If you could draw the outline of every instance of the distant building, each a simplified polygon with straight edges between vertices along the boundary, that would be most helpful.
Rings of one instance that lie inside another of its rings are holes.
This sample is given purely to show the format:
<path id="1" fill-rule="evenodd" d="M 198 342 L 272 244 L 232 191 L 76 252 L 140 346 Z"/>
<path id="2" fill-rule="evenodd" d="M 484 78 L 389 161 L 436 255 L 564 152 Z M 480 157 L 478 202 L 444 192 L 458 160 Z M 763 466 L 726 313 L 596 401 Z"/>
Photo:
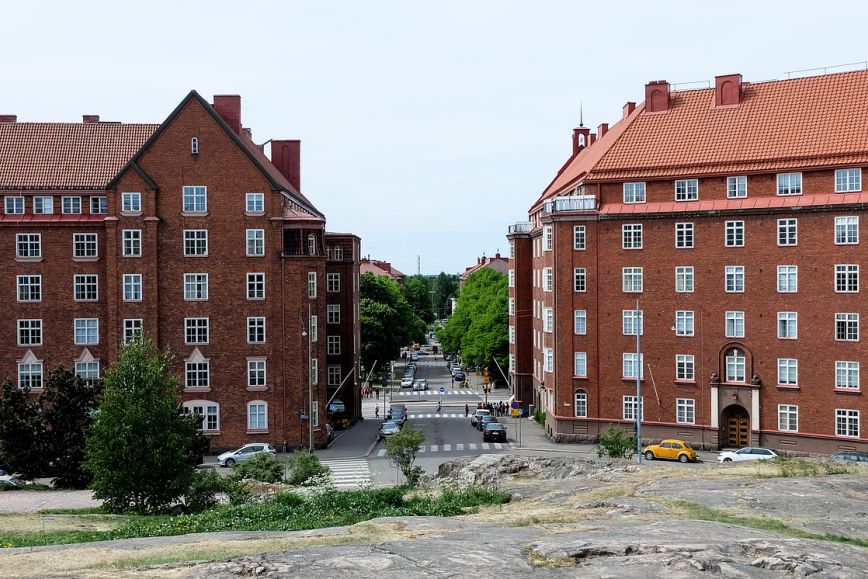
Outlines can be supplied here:
<path id="1" fill-rule="evenodd" d="M 507 258 L 501 257 L 500 253 L 496 253 L 494 257 L 485 257 L 477 258 L 477 263 L 470 267 L 466 268 L 464 272 L 459 276 L 459 287 L 462 289 L 466 281 L 469 276 L 479 270 L 486 268 L 492 269 L 506 275 L 509 269 L 509 262 Z"/>
<path id="2" fill-rule="evenodd" d="M 395 268 L 388 262 L 370 259 L 370 257 L 360 259 L 360 270 L 361 274 L 367 273 L 371 273 L 377 276 L 385 276 L 394 280 L 403 285 L 406 280 L 406 275 Z"/>

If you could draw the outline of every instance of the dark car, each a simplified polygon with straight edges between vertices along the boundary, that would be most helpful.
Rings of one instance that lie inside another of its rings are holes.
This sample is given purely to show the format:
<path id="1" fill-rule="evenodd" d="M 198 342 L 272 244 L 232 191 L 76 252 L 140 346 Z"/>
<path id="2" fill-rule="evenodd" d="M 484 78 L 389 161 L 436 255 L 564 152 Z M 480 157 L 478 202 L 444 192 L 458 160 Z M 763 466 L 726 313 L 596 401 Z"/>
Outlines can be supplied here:
<path id="1" fill-rule="evenodd" d="M 386 416 L 386 420 L 395 422 L 399 426 L 403 426 L 405 422 L 406 406 L 400 403 L 395 403 L 390 406 Z"/>
<path id="2" fill-rule="evenodd" d="M 499 441 L 506 442 L 507 440 L 506 429 L 504 425 L 494 422 L 490 422 L 483 428 L 483 441 L 487 442 L 492 441 Z"/>
<path id="3" fill-rule="evenodd" d="M 830 457 L 831 460 L 836 460 L 865 463 L 868 464 L 868 453 L 864 452 L 856 451 L 846 451 L 835 454 Z"/>
<path id="4" fill-rule="evenodd" d="M 488 415 L 488 416 L 480 416 L 477 422 L 477 427 L 480 431 L 484 431 L 485 426 L 489 424 L 498 422 L 496 417 Z"/>
<path id="5" fill-rule="evenodd" d="M 453 373 L 453 379 L 458 382 L 464 381 L 465 379 L 465 373 L 459 370 Z"/>

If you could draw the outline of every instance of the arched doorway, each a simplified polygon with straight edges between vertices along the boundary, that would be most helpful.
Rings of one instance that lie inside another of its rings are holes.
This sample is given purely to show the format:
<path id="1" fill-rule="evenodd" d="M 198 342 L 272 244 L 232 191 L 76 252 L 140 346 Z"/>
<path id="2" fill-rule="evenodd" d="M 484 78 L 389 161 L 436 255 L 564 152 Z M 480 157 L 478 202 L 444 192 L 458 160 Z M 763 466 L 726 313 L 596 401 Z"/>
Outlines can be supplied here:
<path id="1" fill-rule="evenodd" d="M 748 411 L 739 405 L 733 404 L 723 410 L 721 422 L 723 429 L 721 444 L 730 447 L 742 447 L 750 445 L 750 419 Z"/>

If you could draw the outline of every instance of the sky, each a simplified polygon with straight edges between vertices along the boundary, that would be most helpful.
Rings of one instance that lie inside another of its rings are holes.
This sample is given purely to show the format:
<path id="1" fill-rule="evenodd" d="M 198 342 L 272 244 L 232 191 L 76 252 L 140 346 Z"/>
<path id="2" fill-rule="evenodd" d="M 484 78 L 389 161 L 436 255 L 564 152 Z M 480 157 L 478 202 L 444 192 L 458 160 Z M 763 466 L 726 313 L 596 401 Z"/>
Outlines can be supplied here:
<path id="1" fill-rule="evenodd" d="M 161 122 L 192 88 L 210 100 L 213 94 L 241 94 L 243 125 L 251 128 L 256 143 L 275 138 L 302 140 L 301 190 L 327 218 L 327 230 L 359 234 L 364 255 L 389 262 L 406 274 L 459 273 L 483 255 L 508 254 L 507 225 L 527 219 L 527 211 L 571 153 L 570 134 L 579 121 L 580 102 L 585 127 L 618 121 L 625 101 L 643 101 L 645 82 L 661 78 L 673 83 L 712 81 L 715 75 L 741 72 L 746 82 L 787 78 L 787 72 L 864 61 L 868 56 L 864 32 L 868 3 L 828 1 L 630 2 L 474 0 L 454 1 L 307 0 L 98 2 L 94 0 L 71 2 L 13 0 L 2 9 L 0 114 L 17 114 L 19 121 L 81 121 L 81 114 L 99 114 L 104 121 Z"/>

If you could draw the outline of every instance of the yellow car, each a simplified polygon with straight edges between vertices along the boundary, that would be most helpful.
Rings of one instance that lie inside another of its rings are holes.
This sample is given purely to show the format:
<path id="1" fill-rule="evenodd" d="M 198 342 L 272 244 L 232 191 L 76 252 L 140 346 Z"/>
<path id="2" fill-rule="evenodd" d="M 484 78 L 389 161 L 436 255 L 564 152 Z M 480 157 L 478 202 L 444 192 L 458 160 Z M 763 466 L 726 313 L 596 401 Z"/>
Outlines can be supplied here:
<path id="1" fill-rule="evenodd" d="M 695 450 L 690 447 L 688 443 L 677 439 L 665 439 L 658 444 L 646 446 L 643 450 L 643 454 L 646 460 L 662 459 L 677 460 L 683 463 L 690 461 L 697 461 L 697 456 Z"/>

